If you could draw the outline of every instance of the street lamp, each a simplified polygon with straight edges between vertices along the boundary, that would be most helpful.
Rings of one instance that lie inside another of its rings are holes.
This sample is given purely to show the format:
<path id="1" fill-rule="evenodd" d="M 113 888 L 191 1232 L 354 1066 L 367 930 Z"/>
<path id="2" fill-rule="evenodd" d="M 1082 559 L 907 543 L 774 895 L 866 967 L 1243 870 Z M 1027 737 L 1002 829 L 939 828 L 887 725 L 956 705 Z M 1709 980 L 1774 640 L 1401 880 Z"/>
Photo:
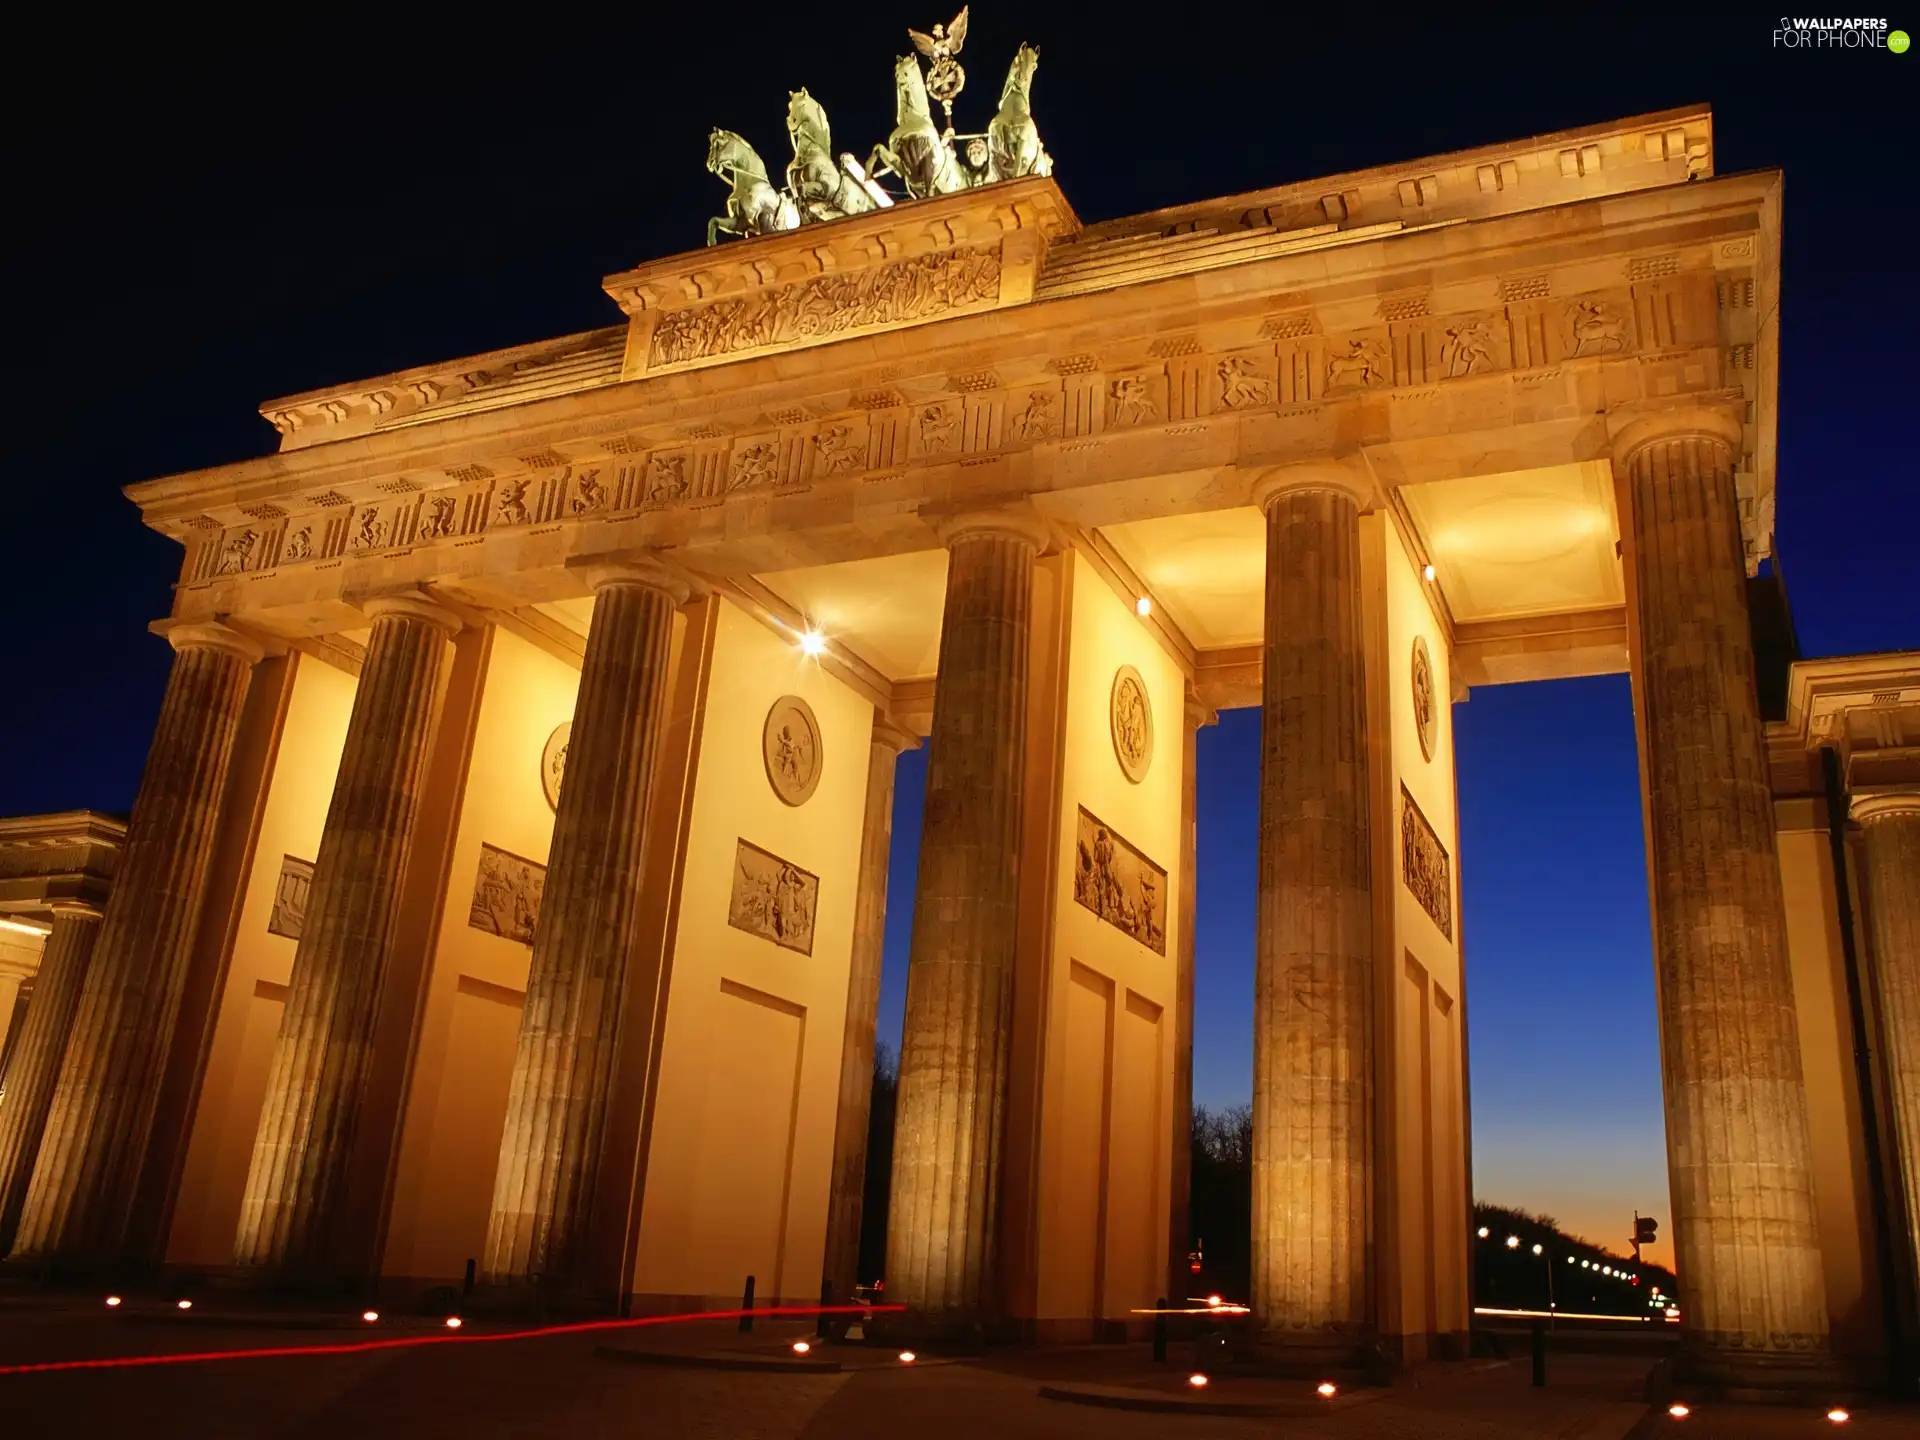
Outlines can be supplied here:
<path id="1" fill-rule="evenodd" d="M 1516 1235 L 1509 1235 L 1506 1242 L 1507 1248 L 1512 1249 L 1518 1249 L 1521 1243 L 1520 1238 Z"/>
<path id="2" fill-rule="evenodd" d="M 1478 1238 L 1483 1239 L 1489 1238 L 1490 1230 L 1485 1226 L 1480 1226 L 1477 1232 Z"/>

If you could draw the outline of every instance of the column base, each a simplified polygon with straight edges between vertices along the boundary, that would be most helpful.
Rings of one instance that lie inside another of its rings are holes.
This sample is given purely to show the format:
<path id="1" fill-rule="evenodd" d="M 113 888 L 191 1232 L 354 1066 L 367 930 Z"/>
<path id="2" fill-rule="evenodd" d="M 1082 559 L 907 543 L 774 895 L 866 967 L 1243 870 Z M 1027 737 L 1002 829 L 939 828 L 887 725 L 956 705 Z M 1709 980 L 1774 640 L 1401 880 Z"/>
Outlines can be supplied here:
<path id="1" fill-rule="evenodd" d="M 1336 1331 L 1292 1332 L 1263 1331 L 1254 1329 L 1233 1345 L 1235 1370 L 1276 1379 L 1331 1380 L 1344 1386 L 1389 1384 L 1402 1367 L 1377 1338 Z"/>
<path id="2" fill-rule="evenodd" d="M 942 1354 L 980 1354 L 987 1348 L 990 1326 L 983 1317 L 974 1312 L 909 1310 L 903 1313 L 876 1315 L 863 1327 L 870 1343 L 886 1346 L 897 1346 Z"/>
<path id="3" fill-rule="evenodd" d="M 1688 1345 L 1676 1356 L 1660 1361 L 1649 1374 L 1645 1393 L 1650 1404 L 1667 1404 L 1675 1401 L 1798 1405 L 1820 1407 L 1858 1403 L 1883 1389 L 1874 1377 L 1855 1373 L 1824 1349 L 1814 1352 L 1752 1352 Z"/>

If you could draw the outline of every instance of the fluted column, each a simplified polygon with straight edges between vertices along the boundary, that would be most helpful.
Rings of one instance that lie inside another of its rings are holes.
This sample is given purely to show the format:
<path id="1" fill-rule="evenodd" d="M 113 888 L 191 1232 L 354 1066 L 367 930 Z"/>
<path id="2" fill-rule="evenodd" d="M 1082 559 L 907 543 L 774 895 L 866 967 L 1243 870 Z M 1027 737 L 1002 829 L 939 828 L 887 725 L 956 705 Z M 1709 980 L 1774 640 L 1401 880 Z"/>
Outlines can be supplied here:
<path id="1" fill-rule="evenodd" d="M 833 1166 L 823 1273 L 838 1301 L 846 1301 L 857 1284 L 874 1064 L 875 1034 L 885 927 L 896 760 L 901 751 L 917 747 L 919 738 L 877 714 L 871 741 L 842 1051 Z"/>
<path id="2" fill-rule="evenodd" d="M 0 1254 L 10 1247 L 21 1213 L 85 977 L 89 967 L 102 916 L 96 908 L 79 902 L 56 902 L 52 928 L 45 941 L 40 965 L 33 982 L 33 999 L 7 1062 L 4 1103 L 0 1103 Z"/>
<path id="3" fill-rule="evenodd" d="M 1167 1298 L 1177 1306 L 1190 1292 L 1193 1280 L 1188 1261 L 1192 1241 L 1191 1198 L 1193 1048 L 1193 1015 L 1197 858 L 1197 731 L 1216 722 L 1217 714 L 1188 692 L 1184 703 L 1180 881 L 1176 928 L 1175 1047 L 1170 1146 L 1170 1187 Z"/>
<path id="4" fill-rule="evenodd" d="M 530 968 L 489 1221 L 484 1272 L 495 1282 L 549 1281 L 566 1290 L 585 1287 L 599 1163 L 629 961 L 636 944 L 649 793 L 663 725 L 672 619 L 687 589 L 655 564 L 641 564 L 594 571 L 595 599 Z"/>
<path id="5" fill-rule="evenodd" d="M 1268 521 L 1256 926 L 1252 1303 L 1261 1338 L 1268 1344 L 1345 1353 L 1365 1341 L 1372 1321 L 1370 1294 L 1374 968 L 1370 828 L 1359 535 L 1360 497 L 1337 475 L 1282 476 L 1265 481 L 1256 495 Z"/>
<path id="6" fill-rule="evenodd" d="M 1909 1235 L 1908 1254 L 1920 1256 L 1920 789 L 1903 792 L 1854 796 L 1851 815 L 1862 828 L 1872 948 L 1871 959 L 1880 1030 L 1878 1041 L 1885 1061 L 1889 1101 Z"/>
<path id="7" fill-rule="evenodd" d="M 303 931 L 296 950 L 252 1155 L 235 1246 L 236 1264 L 265 1268 L 288 1280 L 332 1280 L 345 1261 L 333 1249 L 370 1059 L 379 998 L 393 943 L 409 849 L 458 618 L 417 594 L 372 597 L 361 606 L 373 624 L 316 860 Z"/>
<path id="8" fill-rule="evenodd" d="M 166 635 L 176 654 L 109 900 L 73 1017 L 12 1252 L 15 1257 L 52 1257 L 74 1268 L 93 1269 L 118 1263 L 201 911 L 231 756 L 253 666 L 263 653 L 253 642 L 221 624 L 176 625 Z"/>
<path id="9" fill-rule="evenodd" d="M 1656 974 L 1661 1023 L 1671 1198 L 1689 1370 L 1702 1378 L 1745 1377 L 1814 1363 L 1825 1352 L 1828 1322 L 1815 1218 L 1806 1108 L 1765 745 L 1757 695 L 1732 461 L 1739 428 L 1713 414 L 1691 412 L 1630 427 L 1615 444 L 1614 469 L 1625 478 L 1633 546 L 1639 720 L 1647 773 Z"/>
<path id="10" fill-rule="evenodd" d="M 910 958 L 891 1185 L 886 1277 L 888 1298 L 909 1307 L 900 1329 L 960 1333 L 976 1330 L 996 1303 L 995 1260 L 1001 1132 L 1008 1077 L 1024 770 L 1033 564 L 1047 540 L 1040 524 L 1008 516 L 958 522 L 947 531 L 949 558 Z"/>

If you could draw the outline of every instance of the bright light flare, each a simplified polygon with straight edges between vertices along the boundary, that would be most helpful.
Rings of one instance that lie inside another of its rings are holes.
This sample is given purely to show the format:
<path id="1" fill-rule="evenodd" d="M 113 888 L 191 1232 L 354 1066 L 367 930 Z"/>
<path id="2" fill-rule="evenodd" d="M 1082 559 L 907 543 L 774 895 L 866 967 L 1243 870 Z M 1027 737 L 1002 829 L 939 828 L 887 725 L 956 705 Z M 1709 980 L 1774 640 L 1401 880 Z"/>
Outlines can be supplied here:
<path id="1" fill-rule="evenodd" d="M 1850 1413 L 1845 1409 L 1837 1407 L 1827 1412 L 1826 1418 L 1833 1424 L 1845 1424 L 1850 1418 Z"/>
<path id="2" fill-rule="evenodd" d="M 177 1308 L 182 1311 L 190 1310 L 194 1303 L 189 1299 L 183 1299 L 177 1301 Z"/>
<path id="3" fill-rule="evenodd" d="M 903 1364 L 913 1364 L 917 1358 L 916 1353 L 910 1350 L 904 1350 L 899 1353 L 898 1360 Z"/>
<path id="4" fill-rule="evenodd" d="M 793 1342 L 792 1347 L 793 1351 L 798 1355 L 805 1355 L 809 1353 L 812 1348 L 810 1342 L 803 1339 Z"/>
<path id="5" fill-rule="evenodd" d="M 1507 1239 L 1506 1244 L 1508 1249 L 1516 1249 L 1520 1246 L 1521 1242 L 1520 1238 L 1516 1235 L 1510 1235 Z"/>
<path id="6" fill-rule="evenodd" d="M 1477 1230 L 1478 1238 L 1484 1239 L 1489 1238 L 1490 1232 L 1487 1227 L 1483 1226 Z"/>
<path id="7" fill-rule="evenodd" d="M 1316 1388 L 1318 1394 L 1323 1398 L 1332 1399 L 1337 1392 L 1337 1388 L 1333 1382 L 1323 1381 Z"/>
<path id="8" fill-rule="evenodd" d="M 1532 1253 L 1536 1256 L 1541 1256 L 1544 1252 L 1544 1248 L 1542 1244 L 1535 1243 L 1532 1248 Z"/>
<path id="9" fill-rule="evenodd" d="M 1209 1382 L 1209 1378 L 1204 1374 L 1198 1372 L 1189 1375 L 1188 1382 L 1191 1387 L 1198 1388 L 1204 1388 Z"/>
<path id="10" fill-rule="evenodd" d="M 1435 568 L 1430 562 L 1423 567 L 1423 579 L 1431 583 L 1435 578 L 1436 574 Z"/>
<path id="11" fill-rule="evenodd" d="M 115 1295 L 110 1295 L 105 1298 L 105 1305 L 109 1308 L 118 1308 L 122 1303 L 122 1297 Z"/>
<path id="12" fill-rule="evenodd" d="M 798 645 L 803 654 L 812 657 L 817 657 L 825 653 L 827 646 L 827 638 L 818 631 L 808 630 L 799 635 Z"/>
<path id="13" fill-rule="evenodd" d="M 458 1316 L 448 1316 L 445 1321 L 446 1328 L 454 1330 L 460 1329 L 463 1324 L 462 1318 Z"/>
<path id="14" fill-rule="evenodd" d="M 1691 1413 L 1689 1407 L 1683 1403 L 1676 1402 L 1669 1406 L 1668 1413 L 1673 1419 L 1684 1419 Z"/>
<path id="15" fill-rule="evenodd" d="M 1150 615 L 1153 607 L 1150 597 L 1143 595 L 1136 600 L 1136 614 L 1143 618 Z"/>
<path id="16" fill-rule="evenodd" d="M 1217 1308 L 1223 1305 L 1223 1297 L 1218 1294 L 1210 1294 L 1207 1298 L 1207 1304 L 1211 1307 Z"/>
<path id="17" fill-rule="evenodd" d="M 363 1312 L 361 1319 L 368 1324 L 377 1323 L 380 1317 L 377 1311 L 369 1309 Z"/>

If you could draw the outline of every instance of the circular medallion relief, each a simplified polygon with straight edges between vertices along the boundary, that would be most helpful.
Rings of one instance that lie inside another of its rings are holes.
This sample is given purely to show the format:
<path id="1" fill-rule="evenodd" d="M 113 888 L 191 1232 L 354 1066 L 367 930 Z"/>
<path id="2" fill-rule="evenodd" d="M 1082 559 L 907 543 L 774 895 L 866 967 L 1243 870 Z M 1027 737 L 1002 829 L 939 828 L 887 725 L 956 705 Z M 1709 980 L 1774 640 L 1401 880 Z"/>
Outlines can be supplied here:
<path id="1" fill-rule="evenodd" d="M 1145 683 L 1137 670 L 1130 666 L 1121 666 L 1115 675 L 1110 696 L 1110 719 L 1113 743 L 1121 769 L 1130 781 L 1137 783 L 1143 780 L 1150 766 L 1153 749 L 1153 729 L 1150 703 Z"/>
<path id="2" fill-rule="evenodd" d="M 1436 741 L 1438 708 L 1430 656 L 1424 637 L 1416 636 L 1412 650 L 1411 681 L 1413 713 L 1422 754 L 1429 762 L 1432 758 Z"/>
<path id="3" fill-rule="evenodd" d="M 769 710 L 763 729 L 763 753 L 767 775 L 774 792 L 786 804 L 797 807 L 810 798 L 818 784 L 822 767 L 822 744 L 817 719 L 805 699 L 788 694 L 777 699 Z"/>
<path id="4" fill-rule="evenodd" d="M 549 807 L 556 810 L 564 771 L 571 728 L 570 720 L 555 727 L 545 744 L 541 759 L 541 783 Z"/>

